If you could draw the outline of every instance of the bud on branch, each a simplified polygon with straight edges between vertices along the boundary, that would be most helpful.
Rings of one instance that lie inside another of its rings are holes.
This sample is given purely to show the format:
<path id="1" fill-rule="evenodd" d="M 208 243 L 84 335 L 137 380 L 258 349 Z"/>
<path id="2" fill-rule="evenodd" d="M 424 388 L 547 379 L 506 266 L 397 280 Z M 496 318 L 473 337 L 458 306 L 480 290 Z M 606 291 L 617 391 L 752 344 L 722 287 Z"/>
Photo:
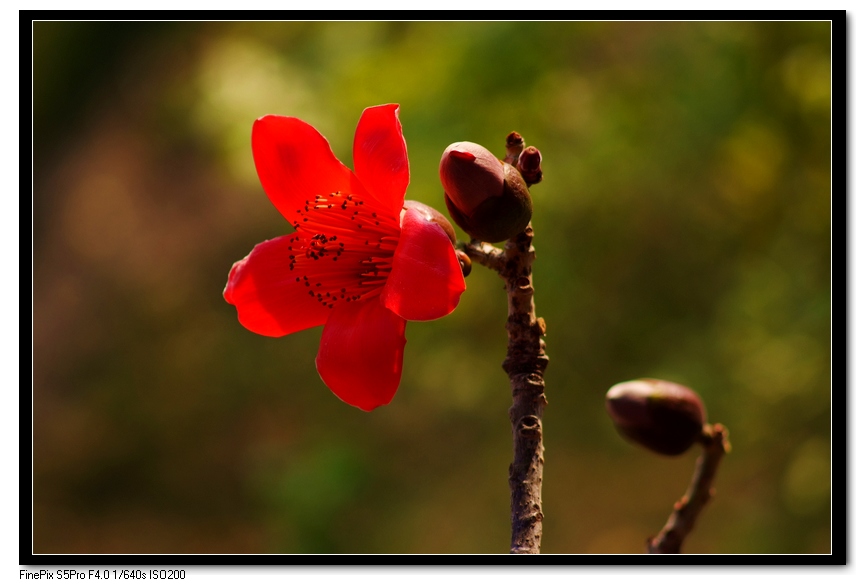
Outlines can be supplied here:
<path id="1" fill-rule="evenodd" d="M 617 430 L 625 437 L 657 453 L 667 455 L 679 455 L 688 450 L 700 436 L 706 421 L 705 409 L 699 396 L 692 390 L 684 386 L 666 381 L 650 379 L 641 379 L 614 385 L 607 393 L 606 406 Z"/>
<path id="2" fill-rule="evenodd" d="M 520 172 L 510 164 L 501 161 L 485 148 L 477 144 L 469 142 L 458 142 L 446 147 L 440 163 L 440 178 L 445 191 L 445 203 L 452 218 L 471 238 L 491 242 L 497 242 L 511 238 L 524 230 L 532 217 L 532 202 L 526 182 Z"/>

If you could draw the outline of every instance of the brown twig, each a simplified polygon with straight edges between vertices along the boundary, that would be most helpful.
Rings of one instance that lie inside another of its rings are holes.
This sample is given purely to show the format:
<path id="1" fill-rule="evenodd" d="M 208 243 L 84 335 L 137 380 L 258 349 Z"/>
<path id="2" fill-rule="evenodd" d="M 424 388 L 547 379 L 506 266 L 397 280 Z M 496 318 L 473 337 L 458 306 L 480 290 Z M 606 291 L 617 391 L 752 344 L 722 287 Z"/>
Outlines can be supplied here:
<path id="1" fill-rule="evenodd" d="M 548 362 L 542 337 L 546 333 L 543 319 L 536 318 L 533 298 L 532 269 L 535 253 L 532 243 L 533 230 L 530 222 L 522 232 L 508 240 L 503 251 L 489 244 L 475 240 L 466 245 L 466 252 L 473 260 L 498 272 L 505 281 L 508 298 L 508 317 L 506 327 L 508 334 L 507 356 L 502 365 L 510 379 L 513 398 L 513 404 L 509 411 L 512 426 L 514 446 L 514 460 L 509 469 L 512 521 L 511 554 L 540 553 L 543 516 L 541 502 L 541 492 L 543 467 L 542 416 L 546 402 L 543 374 Z"/>
<path id="2" fill-rule="evenodd" d="M 473 239 L 470 243 L 463 246 L 463 250 L 467 253 L 472 260 L 472 262 L 476 262 L 500 274 L 505 265 L 505 255 L 504 250 L 488 243 Z"/>
<path id="3" fill-rule="evenodd" d="M 647 553 L 652 554 L 680 554 L 683 541 L 693 528 L 697 518 L 703 508 L 714 495 L 713 482 L 717 469 L 724 455 L 730 451 L 727 429 L 722 424 L 706 425 L 700 440 L 704 450 L 696 464 L 696 468 L 687 492 L 681 499 L 674 504 L 674 509 L 665 525 L 656 537 L 647 541 Z"/>

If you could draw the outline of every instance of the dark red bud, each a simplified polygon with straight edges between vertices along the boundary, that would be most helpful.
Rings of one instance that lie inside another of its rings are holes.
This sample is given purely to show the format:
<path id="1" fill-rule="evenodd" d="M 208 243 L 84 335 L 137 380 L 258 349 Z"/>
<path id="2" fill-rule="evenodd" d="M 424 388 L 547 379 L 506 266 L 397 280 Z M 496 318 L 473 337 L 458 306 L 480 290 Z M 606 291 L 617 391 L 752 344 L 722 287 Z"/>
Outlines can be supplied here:
<path id="1" fill-rule="evenodd" d="M 438 224 L 448 236 L 452 244 L 456 245 L 456 236 L 455 231 L 449 220 L 439 211 L 423 203 L 412 200 L 405 200 L 403 208 L 413 208 L 422 213 L 427 220 Z"/>
<path id="2" fill-rule="evenodd" d="M 470 142 L 458 142 L 446 147 L 440 162 L 440 178 L 446 192 L 461 212 L 469 215 L 487 198 L 501 195 L 504 182 L 504 174 L 503 163 L 484 147 Z"/>
<path id="3" fill-rule="evenodd" d="M 517 166 L 527 184 L 532 185 L 540 182 L 542 178 L 541 164 L 542 156 L 539 150 L 533 146 L 529 146 L 522 151 L 518 159 Z"/>
<path id="4" fill-rule="evenodd" d="M 440 178 L 445 190 L 445 202 L 454 221 L 473 238 L 493 242 L 505 240 L 521 232 L 531 219 L 532 204 L 526 183 L 518 171 L 512 166 L 497 159 L 490 151 L 475 143 L 459 142 L 451 145 L 444 151 L 440 165 Z"/>
<path id="5" fill-rule="evenodd" d="M 706 421 L 705 409 L 699 396 L 690 388 L 667 381 L 651 379 L 641 379 L 616 384 L 606 394 L 606 408 L 618 431 L 625 437 L 655 452 L 666 455 L 678 455 L 688 450 L 700 436 Z"/>

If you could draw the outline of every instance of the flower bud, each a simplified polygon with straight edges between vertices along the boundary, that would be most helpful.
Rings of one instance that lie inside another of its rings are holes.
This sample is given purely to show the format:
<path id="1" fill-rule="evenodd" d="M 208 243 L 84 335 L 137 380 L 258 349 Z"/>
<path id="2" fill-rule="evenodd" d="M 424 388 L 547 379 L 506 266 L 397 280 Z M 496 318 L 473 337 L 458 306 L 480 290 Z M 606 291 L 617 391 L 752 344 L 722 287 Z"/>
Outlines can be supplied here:
<path id="1" fill-rule="evenodd" d="M 518 132 L 514 131 L 509 134 L 506 139 L 506 151 L 507 155 L 503 162 L 516 166 L 520 154 L 525 146 L 524 140 Z"/>
<path id="2" fill-rule="evenodd" d="M 535 146 L 529 146 L 522 151 L 518 157 L 517 166 L 518 169 L 528 185 L 539 183 L 542 178 L 541 162 L 542 158 L 540 151 Z"/>
<path id="3" fill-rule="evenodd" d="M 445 201 L 452 218 L 470 237 L 490 242 L 497 242 L 510 238 L 523 230 L 531 219 L 532 203 L 526 183 L 518 171 L 512 166 L 497 159 L 490 151 L 479 145 L 469 142 L 459 142 L 451 145 L 444 151 L 440 164 L 440 178 L 445 190 Z"/>
<path id="4" fill-rule="evenodd" d="M 472 262 L 470 258 L 464 251 L 457 249 L 456 252 L 457 258 L 461 268 L 464 278 L 468 276 L 471 272 L 472 266 Z"/>
<path id="5" fill-rule="evenodd" d="M 699 396 L 692 390 L 684 386 L 667 381 L 651 379 L 640 379 L 614 385 L 606 394 L 606 408 L 620 434 L 651 450 L 664 455 L 678 455 L 688 450 L 700 436 L 706 421 L 705 409 Z"/>
<path id="6" fill-rule="evenodd" d="M 422 213 L 427 220 L 438 224 L 448 236 L 452 244 L 456 245 L 456 236 L 455 231 L 449 220 L 440 212 L 434 208 L 420 202 L 412 200 L 405 200 L 403 208 L 413 208 Z"/>

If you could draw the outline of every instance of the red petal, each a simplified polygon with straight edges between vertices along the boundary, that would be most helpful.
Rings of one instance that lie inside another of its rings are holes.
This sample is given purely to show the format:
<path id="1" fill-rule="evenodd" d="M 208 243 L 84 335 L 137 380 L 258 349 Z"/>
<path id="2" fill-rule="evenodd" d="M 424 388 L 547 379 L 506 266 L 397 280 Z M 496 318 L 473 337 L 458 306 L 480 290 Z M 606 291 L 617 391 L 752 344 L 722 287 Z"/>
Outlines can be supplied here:
<path id="1" fill-rule="evenodd" d="M 324 324 L 331 311 L 308 294 L 309 288 L 296 280 L 298 273 L 289 269 L 290 262 L 288 249 L 290 236 L 284 236 L 257 244 L 248 256 L 233 265 L 224 292 L 225 301 L 236 306 L 240 323 L 248 329 L 258 334 L 276 337 Z"/>
<path id="2" fill-rule="evenodd" d="M 402 368 L 406 321 L 381 305 L 378 298 L 372 298 L 365 301 L 341 304 L 333 310 L 324 328 L 316 363 L 317 369 L 324 383 L 342 400 L 365 411 L 370 411 L 391 401 L 399 385 Z"/>
<path id="3" fill-rule="evenodd" d="M 398 116 L 399 107 L 396 103 L 366 108 L 362 114 L 355 134 L 353 154 L 355 172 L 367 191 L 379 201 L 396 216 L 402 207 L 406 191 L 410 178 L 406 146 Z"/>
<path id="4" fill-rule="evenodd" d="M 403 318 L 418 321 L 437 319 L 451 313 L 457 305 L 461 294 L 466 288 L 464 278 L 451 241 L 439 225 L 429 220 L 417 209 L 410 208 L 405 210 L 402 222 L 400 239 L 394 254 L 392 269 L 381 295 L 382 303 Z"/>
<path id="5" fill-rule="evenodd" d="M 333 153 L 327 140 L 312 126 L 297 118 L 269 115 L 255 121 L 252 132 L 252 148 L 256 169 L 265 192 L 271 201 L 289 222 L 295 222 L 298 209 L 302 209 L 306 201 L 311 200 L 317 195 L 325 195 L 336 191 L 359 192 L 360 184 L 349 169 L 339 161 Z"/>

